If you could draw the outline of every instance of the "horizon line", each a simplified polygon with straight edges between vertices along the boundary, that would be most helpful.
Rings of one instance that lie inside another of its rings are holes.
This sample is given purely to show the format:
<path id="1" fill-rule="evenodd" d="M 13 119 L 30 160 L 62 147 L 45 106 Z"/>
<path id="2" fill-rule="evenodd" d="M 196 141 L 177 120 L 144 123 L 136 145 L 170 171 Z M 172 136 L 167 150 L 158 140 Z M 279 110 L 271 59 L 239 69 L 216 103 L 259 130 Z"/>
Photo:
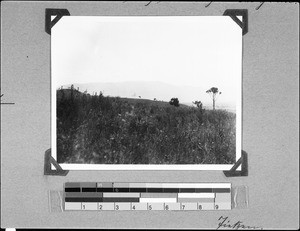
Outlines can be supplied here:
<path id="1" fill-rule="evenodd" d="M 169 85 L 183 87 L 187 87 L 200 88 L 207 89 L 202 86 L 194 85 L 178 85 L 176 84 L 163 81 L 155 80 L 129 80 L 125 81 L 121 81 L 101 82 L 95 82 L 78 83 L 72 83 L 60 85 L 59 87 L 64 86 L 68 86 L 73 84 L 74 85 L 91 84 L 104 84 L 121 83 L 140 82 L 148 82 L 159 83 L 163 83 Z M 217 86 L 212 86 L 208 88 L 215 87 Z"/>

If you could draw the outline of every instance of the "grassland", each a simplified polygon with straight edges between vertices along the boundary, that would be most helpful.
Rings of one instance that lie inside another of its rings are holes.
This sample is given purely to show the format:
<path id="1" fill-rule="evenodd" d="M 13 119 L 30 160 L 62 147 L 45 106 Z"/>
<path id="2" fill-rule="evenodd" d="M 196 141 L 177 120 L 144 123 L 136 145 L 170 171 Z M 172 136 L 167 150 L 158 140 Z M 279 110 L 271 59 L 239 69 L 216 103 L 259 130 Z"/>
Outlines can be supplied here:
<path id="1" fill-rule="evenodd" d="M 177 107 L 171 105 L 167 102 L 163 102 L 141 99 L 134 99 L 84 94 L 74 89 L 57 90 L 57 159 L 59 163 L 115 164 L 231 164 L 235 162 L 235 114 L 222 110 L 207 110 L 181 105 Z"/>

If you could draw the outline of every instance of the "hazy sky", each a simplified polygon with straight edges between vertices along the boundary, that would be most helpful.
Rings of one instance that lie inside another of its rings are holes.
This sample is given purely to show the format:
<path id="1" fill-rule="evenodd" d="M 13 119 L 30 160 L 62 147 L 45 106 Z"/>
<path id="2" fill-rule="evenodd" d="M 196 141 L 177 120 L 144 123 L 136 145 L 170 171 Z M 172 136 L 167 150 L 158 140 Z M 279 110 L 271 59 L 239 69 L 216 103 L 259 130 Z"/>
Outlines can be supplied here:
<path id="1" fill-rule="evenodd" d="M 52 28 L 51 41 L 52 80 L 55 87 L 73 83 L 106 82 L 135 81 L 161 81 L 178 85 L 198 86 L 207 89 L 214 86 L 219 88 L 225 96 L 227 101 L 235 101 L 237 86 L 241 79 L 242 53 L 242 30 L 229 16 L 215 16 L 145 17 L 119 17 L 89 16 L 65 16 Z"/>

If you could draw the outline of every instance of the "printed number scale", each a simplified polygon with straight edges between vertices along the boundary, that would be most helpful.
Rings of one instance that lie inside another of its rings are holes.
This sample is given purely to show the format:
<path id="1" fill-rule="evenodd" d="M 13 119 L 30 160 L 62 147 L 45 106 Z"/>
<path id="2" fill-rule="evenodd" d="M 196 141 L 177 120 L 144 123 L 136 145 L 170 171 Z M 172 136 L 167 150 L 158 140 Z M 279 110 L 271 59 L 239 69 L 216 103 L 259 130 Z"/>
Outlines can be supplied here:
<path id="1" fill-rule="evenodd" d="M 66 182 L 64 186 L 64 210 L 95 210 L 95 211 L 110 210 L 184 210 L 188 211 L 193 210 L 231 210 L 231 183 L 116 183 L 72 182 Z"/>

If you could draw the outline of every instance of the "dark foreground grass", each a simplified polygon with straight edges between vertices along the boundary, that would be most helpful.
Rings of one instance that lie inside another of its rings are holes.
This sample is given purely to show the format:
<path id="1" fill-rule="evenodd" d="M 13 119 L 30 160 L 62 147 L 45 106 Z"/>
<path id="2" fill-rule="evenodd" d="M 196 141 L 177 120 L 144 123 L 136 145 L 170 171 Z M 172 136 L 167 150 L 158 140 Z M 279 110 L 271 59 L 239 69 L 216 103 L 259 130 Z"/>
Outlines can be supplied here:
<path id="1" fill-rule="evenodd" d="M 235 143 L 236 137 L 235 126 L 236 114 L 225 111 L 201 110 L 197 108 L 184 106 L 176 107 L 170 105 L 166 102 L 161 102 L 149 100 L 118 98 L 120 97 L 91 96 L 69 88 L 68 90 L 57 90 L 57 159 L 59 163 L 117 164 L 231 164 L 235 162 Z"/>

